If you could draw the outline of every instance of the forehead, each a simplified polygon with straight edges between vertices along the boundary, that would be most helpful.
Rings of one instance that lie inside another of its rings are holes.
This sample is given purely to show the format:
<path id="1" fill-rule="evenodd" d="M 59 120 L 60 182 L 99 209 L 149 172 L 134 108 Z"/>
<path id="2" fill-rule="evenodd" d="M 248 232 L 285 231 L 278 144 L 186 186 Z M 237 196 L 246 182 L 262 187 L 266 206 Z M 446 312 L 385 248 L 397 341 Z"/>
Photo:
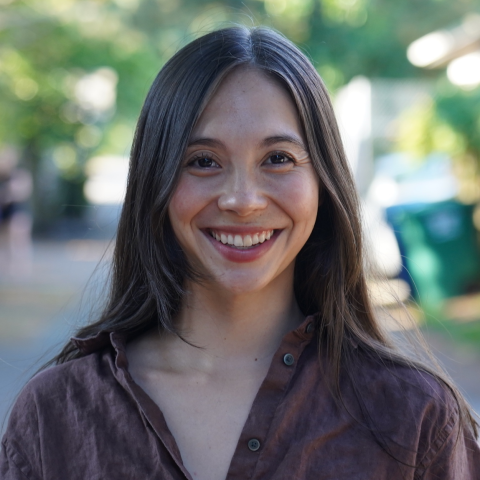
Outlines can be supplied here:
<path id="1" fill-rule="evenodd" d="M 277 81 L 260 70 L 252 67 L 240 67 L 227 75 L 223 80 L 204 109 L 193 131 L 193 136 L 209 136 L 246 134 L 260 136 L 265 136 L 281 133 L 294 133 L 303 138 L 303 133 L 296 106 L 286 88 Z"/>

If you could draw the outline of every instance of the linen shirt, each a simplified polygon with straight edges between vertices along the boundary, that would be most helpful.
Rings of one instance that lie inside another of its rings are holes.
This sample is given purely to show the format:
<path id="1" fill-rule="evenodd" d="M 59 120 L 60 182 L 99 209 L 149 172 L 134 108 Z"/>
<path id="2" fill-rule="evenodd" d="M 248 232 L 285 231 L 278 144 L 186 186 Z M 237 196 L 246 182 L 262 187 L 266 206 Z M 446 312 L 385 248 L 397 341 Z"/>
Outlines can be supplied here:
<path id="1" fill-rule="evenodd" d="M 356 384 L 361 396 L 360 402 L 344 371 L 340 381 L 345 407 L 338 406 L 325 382 L 320 365 L 312 318 L 307 318 L 304 323 L 284 337 L 252 405 L 232 459 L 226 480 L 313 480 L 432 479 L 480 480 L 480 451 L 470 432 L 460 430 L 458 412 L 450 393 L 429 375 L 407 367 L 374 361 L 359 351 L 355 371 Z M 69 480 L 142 479 L 183 480 L 192 478 L 183 465 L 179 450 L 158 406 L 131 378 L 125 351 L 126 339 L 118 333 L 102 333 L 87 339 L 71 339 L 86 356 L 43 371 L 27 384 L 14 406 L 2 444 L 0 459 L 0 479 L 5 480 Z M 373 425 L 384 445 L 383 449 L 366 424 Z"/>

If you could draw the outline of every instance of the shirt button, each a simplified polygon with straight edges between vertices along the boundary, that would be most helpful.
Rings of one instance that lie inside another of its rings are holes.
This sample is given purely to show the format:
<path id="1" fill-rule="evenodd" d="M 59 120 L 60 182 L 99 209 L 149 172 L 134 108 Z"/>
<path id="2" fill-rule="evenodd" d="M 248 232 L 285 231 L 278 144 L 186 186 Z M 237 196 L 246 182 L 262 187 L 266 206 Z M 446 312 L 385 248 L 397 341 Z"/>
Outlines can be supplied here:
<path id="1" fill-rule="evenodd" d="M 293 355 L 289 353 L 288 353 L 284 355 L 283 360 L 285 365 L 289 366 L 293 365 L 295 360 Z"/>
<path id="2" fill-rule="evenodd" d="M 259 450 L 260 446 L 260 441 L 257 439 L 253 438 L 248 441 L 248 448 L 253 452 Z"/>
<path id="3" fill-rule="evenodd" d="M 306 329 L 306 333 L 310 334 L 311 333 L 314 331 L 314 327 L 313 322 L 311 322 L 307 325 Z"/>

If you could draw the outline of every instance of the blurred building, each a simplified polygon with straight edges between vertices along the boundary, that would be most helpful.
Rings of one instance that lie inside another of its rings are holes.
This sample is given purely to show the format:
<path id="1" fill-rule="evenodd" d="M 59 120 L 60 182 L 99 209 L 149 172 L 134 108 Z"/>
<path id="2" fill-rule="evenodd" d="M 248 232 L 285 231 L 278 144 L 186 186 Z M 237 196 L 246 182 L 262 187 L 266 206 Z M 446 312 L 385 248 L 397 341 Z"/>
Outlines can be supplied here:
<path id="1" fill-rule="evenodd" d="M 473 13 L 464 18 L 460 24 L 450 28 L 432 32 L 414 41 L 409 47 L 407 53 L 408 58 L 412 64 L 418 67 L 430 69 L 447 69 L 447 76 L 453 84 L 466 88 L 474 88 L 480 85 L 480 15 Z"/>
<path id="2" fill-rule="evenodd" d="M 368 79 L 364 77 L 357 77 L 338 91 L 335 100 L 335 109 L 346 152 L 352 168 L 360 195 L 365 195 L 373 178 L 374 172 L 374 159 L 391 151 L 393 142 L 395 138 L 398 119 L 403 112 L 413 106 L 429 98 L 434 86 L 430 81 L 424 81 L 405 79 Z"/>

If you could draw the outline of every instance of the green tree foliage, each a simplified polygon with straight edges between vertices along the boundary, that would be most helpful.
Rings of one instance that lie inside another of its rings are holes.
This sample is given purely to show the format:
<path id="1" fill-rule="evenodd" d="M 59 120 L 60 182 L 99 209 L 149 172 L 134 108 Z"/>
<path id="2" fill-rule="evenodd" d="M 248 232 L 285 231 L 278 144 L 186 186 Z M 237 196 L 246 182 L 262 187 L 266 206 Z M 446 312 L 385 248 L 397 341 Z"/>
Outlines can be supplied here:
<path id="1" fill-rule="evenodd" d="M 249 25 L 266 24 L 278 29 L 300 45 L 312 59 L 329 87 L 335 89 L 356 75 L 402 78 L 429 74 L 410 65 L 404 55 L 409 42 L 434 29 L 441 28 L 476 8 L 475 0 L 405 0 L 398 2 L 391 0 L 229 0 L 222 2 L 206 0 L 0 0 L 0 145 L 15 145 L 35 176 L 35 201 L 37 221 L 59 213 L 59 208 L 40 209 L 49 203 L 38 198 L 51 187 L 41 174 L 50 165 L 61 180 L 59 192 L 72 191 L 71 198 L 57 198 L 53 203 L 81 203 L 85 160 L 95 153 L 116 153 L 127 154 L 136 118 L 147 90 L 157 71 L 169 56 L 194 37 L 232 21 Z M 100 71 L 116 76 L 116 106 L 100 113 L 82 109 L 76 97 L 78 82 L 87 75 Z"/>
<path id="2" fill-rule="evenodd" d="M 435 100 L 435 110 L 440 121 L 445 123 L 461 138 L 460 143 L 463 147 L 463 154 L 472 156 L 477 159 L 480 168 L 480 88 L 476 88 L 475 90 L 467 91 L 459 89 L 449 89 L 450 91 L 438 95 Z"/>
<path id="3" fill-rule="evenodd" d="M 420 160 L 433 152 L 439 152 L 444 153 L 454 160 L 456 173 L 461 189 L 459 195 L 461 199 L 468 203 L 477 202 L 480 198 L 480 88 L 469 90 L 463 90 L 447 83 L 446 79 L 442 78 L 438 83 L 435 93 L 430 101 L 420 104 L 405 112 L 399 120 L 397 143 L 397 148 Z"/>

